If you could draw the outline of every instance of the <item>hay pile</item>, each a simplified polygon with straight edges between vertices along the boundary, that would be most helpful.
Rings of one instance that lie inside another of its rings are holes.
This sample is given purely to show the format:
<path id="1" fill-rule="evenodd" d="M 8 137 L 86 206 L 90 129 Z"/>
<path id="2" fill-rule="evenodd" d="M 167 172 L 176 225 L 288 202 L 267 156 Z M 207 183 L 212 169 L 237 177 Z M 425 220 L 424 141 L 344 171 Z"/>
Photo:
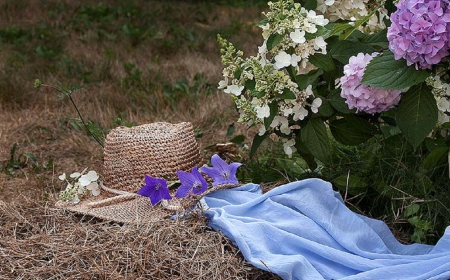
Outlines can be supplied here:
<path id="1" fill-rule="evenodd" d="M 53 207 L 54 203 L 42 204 L 35 201 L 23 198 L 10 203 L 0 202 L 0 279 L 281 279 L 275 275 L 258 269 L 246 263 L 239 251 L 227 238 L 207 227 L 205 218 L 198 214 L 187 220 L 168 220 L 163 222 L 136 226 L 119 224 L 73 214 Z"/>

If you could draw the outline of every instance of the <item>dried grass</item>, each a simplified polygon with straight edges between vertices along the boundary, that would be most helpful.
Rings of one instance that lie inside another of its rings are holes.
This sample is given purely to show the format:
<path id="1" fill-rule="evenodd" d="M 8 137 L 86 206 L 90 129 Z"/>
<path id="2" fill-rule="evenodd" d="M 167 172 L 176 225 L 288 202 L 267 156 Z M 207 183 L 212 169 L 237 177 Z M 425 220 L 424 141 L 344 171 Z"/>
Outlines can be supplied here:
<path id="1" fill-rule="evenodd" d="M 276 276 L 255 268 L 244 261 L 237 248 L 233 246 L 227 238 L 206 226 L 206 219 L 198 214 L 187 220 L 170 220 L 142 225 L 124 225 L 101 221 L 97 219 L 76 215 L 51 207 L 52 204 L 41 204 L 35 201 L 23 198 L 12 203 L 0 202 L 0 258 L 3 262 L 0 266 L 0 279 L 281 279 Z"/>

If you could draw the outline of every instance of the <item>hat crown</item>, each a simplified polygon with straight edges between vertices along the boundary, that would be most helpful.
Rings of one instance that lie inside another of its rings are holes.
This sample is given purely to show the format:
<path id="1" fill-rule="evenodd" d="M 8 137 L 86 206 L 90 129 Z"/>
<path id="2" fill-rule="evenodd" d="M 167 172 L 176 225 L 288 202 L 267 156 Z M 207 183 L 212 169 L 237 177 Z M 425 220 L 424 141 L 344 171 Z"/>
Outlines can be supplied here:
<path id="1" fill-rule="evenodd" d="M 164 178 L 168 180 L 177 180 L 176 170 L 189 171 L 201 162 L 201 157 L 198 145 L 195 138 L 192 124 L 188 122 L 174 124 L 163 122 L 157 122 L 133 127 L 119 127 L 110 131 L 105 140 L 104 155 L 104 165 L 103 172 L 105 184 L 112 188 L 129 192 L 136 192 L 143 186 L 145 175 L 147 174 L 153 177 Z"/>

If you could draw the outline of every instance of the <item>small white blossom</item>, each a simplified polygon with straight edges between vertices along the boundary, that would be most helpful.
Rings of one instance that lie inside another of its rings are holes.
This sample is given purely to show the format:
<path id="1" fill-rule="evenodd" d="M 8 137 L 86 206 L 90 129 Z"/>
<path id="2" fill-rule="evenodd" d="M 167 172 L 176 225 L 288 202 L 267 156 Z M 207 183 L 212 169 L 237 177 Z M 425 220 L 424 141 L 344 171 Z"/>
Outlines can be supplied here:
<path id="1" fill-rule="evenodd" d="M 289 158 L 291 158 L 294 151 L 295 152 L 297 150 L 294 145 L 295 145 L 295 140 L 293 139 L 289 139 L 291 140 L 288 140 L 283 143 L 283 147 L 284 151 Z"/>
<path id="2" fill-rule="evenodd" d="M 58 179 L 63 181 L 66 180 L 66 174 L 65 173 L 61 174 L 58 178 L 60 178 Z"/>
<path id="3" fill-rule="evenodd" d="M 291 65 L 291 55 L 288 54 L 284 51 L 280 51 L 275 57 L 275 61 L 274 68 L 276 69 L 280 69 L 288 66 Z"/>
<path id="4" fill-rule="evenodd" d="M 233 85 L 229 85 L 224 91 L 226 93 L 230 94 L 234 94 L 236 96 L 242 95 L 241 94 L 244 88 L 244 86 Z"/>
<path id="5" fill-rule="evenodd" d="M 305 35 L 305 31 L 298 29 L 294 30 L 296 31 L 290 33 L 290 37 L 294 43 L 301 44 L 305 42 L 306 40 Z"/>
<path id="6" fill-rule="evenodd" d="M 219 81 L 218 85 L 218 89 L 223 89 L 227 87 L 228 85 L 228 79 L 226 78 L 223 80 Z"/>
<path id="7" fill-rule="evenodd" d="M 311 110 L 313 113 L 317 113 L 318 112 L 318 108 L 322 105 L 322 99 L 318 98 L 317 98 L 315 99 L 314 99 L 311 105 Z"/>
<path id="8" fill-rule="evenodd" d="M 257 117 L 261 119 L 262 119 L 266 118 L 270 116 L 270 107 L 268 105 L 264 105 L 262 106 L 255 106 L 256 111 L 257 113 Z"/>
<path id="9" fill-rule="evenodd" d="M 97 182 L 93 182 L 87 186 L 86 187 L 87 190 L 91 191 L 91 194 L 94 196 L 98 196 L 100 194 L 100 190 L 99 186 Z"/>
<path id="10" fill-rule="evenodd" d="M 445 112 L 450 112 L 450 103 L 446 97 L 439 97 L 437 100 L 437 106 L 440 111 Z"/>

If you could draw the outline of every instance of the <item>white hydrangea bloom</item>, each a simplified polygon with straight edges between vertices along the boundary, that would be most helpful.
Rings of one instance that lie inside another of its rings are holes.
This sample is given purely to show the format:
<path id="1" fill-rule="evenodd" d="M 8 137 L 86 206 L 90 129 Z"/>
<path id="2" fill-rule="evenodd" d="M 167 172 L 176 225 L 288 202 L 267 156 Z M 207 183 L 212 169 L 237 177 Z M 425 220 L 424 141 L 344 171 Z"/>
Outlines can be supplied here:
<path id="1" fill-rule="evenodd" d="M 223 89 L 227 87 L 228 85 L 228 79 L 226 76 L 225 79 L 220 81 L 219 81 L 218 85 L 218 89 Z"/>
<path id="2" fill-rule="evenodd" d="M 315 98 L 312 103 L 311 106 L 311 110 L 313 113 L 317 113 L 318 112 L 318 108 L 322 105 L 322 99 L 318 98 Z"/>
<path id="3" fill-rule="evenodd" d="M 450 103 L 447 97 L 443 96 L 437 98 L 437 104 L 438 110 L 442 111 L 443 112 L 450 112 Z"/>
<path id="4" fill-rule="evenodd" d="M 255 108 L 257 112 L 257 117 L 261 119 L 262 119 L 266 118 L 270 116 L 270 109 L 268 105 L 263 105 L 265 106 L 256 106 Z"/>
<path id="5" fill-rule="evenodd" d="M 275 61 L 274 68 L 276 69 L 280 69 L 288 66 L 291 65 L 291 55 L 290 55 L 284 51 L 280 51 L 275 57 Z"/>
<path id="6" fill-rule="evenodd" d="M 283 149 L 286 155 L 290 158 L 291 158 L 293 153 L 297 150 L 295 147 L 295 139 L 284 140 L 283 138 Z"/>
<path id="7" fill-rule="evenodd" d="M 66 180 L 66 173 L 61 174 L 58 178 L 60 178 L 58 179 L 63 181 Z"/>
<path id="8" fill-rule="evenodd" d="M 87 190 L 91 191 L 91 194 L 94 196 L 98 196 L 100 194 L 100 190 L 99 186 L 97 182 L 93 182 L 91 183 L 87 186 L 86 187 Z"/>
<path id="9" fill-rule="evenodd" d="M 224 91 L 225 93 L 232 94 L 236 96 L 242 95 L 241 94 L 244 88 L 244 86 L 232 85 L 228 85 Z"/>
<path id="10" fill-rule="evenodd" d="M 296 31 L 290 33 L 290 37 L 292 40 L 294 42 L 298 44 L 302 44 L 306 42 L 305 33 L 306 35 L 305 31 L 298 29 L 294 30 Z"/>

